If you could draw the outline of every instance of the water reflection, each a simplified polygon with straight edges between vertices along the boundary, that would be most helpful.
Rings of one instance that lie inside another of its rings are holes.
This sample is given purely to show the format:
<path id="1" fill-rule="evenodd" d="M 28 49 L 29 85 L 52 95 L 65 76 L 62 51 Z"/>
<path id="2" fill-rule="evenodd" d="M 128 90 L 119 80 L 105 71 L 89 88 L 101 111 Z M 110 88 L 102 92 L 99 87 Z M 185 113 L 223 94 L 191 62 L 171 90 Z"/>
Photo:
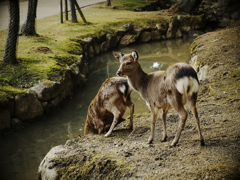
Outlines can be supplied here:
<path id="1" fill-rule="evenodd" d="M 32 180 L 37 179 L 37 169 L 42 159 L 51 148 L 57 145 L 65 143 L 67 139 L 76 137 L 83 134 L 83 128 L 89 103 L 93 99 L 102 83 L 105 79 L 114 76 L 119 66 L 119 62 L 114 58 L 111 52 L 97 56 L 93 64 L 93 60 L 89 62 L 91 75 L 89 75 L 88 83 L 77 92 L 72 99 L 71 99 L 55 113 L 47 117 L 40 121 L 30 123 L 23 129 L 21 128 L 16 130 L 12 133 L 0 138 L 1 147 L 0 148 L 1 159 L 0 164 L 0 179 L 3 180 Z M 154 64 L 158 63 L 161 69 L 165 69 L 171 64 L 178 62 L 188 62 L 190 58 L 189 51 L 189 46 L 192 41 L 191 39 L 170 40 L 131 46 L 119 49 L 118 50 L 124 53 L 129 53 L 136 49 L 139 53 L 140 57 L 139 61 L 144 71 L 149 72 L 160 69 L 159 68 L 151 69 Z M 148 111 L 144 101 L 139 96 L 136 92 L 132 92 L 132 100 L 135 104 L 135 113 L 139 113 Z M 128 116 L 129 112 L 126 112 L 126 116 Z"/>

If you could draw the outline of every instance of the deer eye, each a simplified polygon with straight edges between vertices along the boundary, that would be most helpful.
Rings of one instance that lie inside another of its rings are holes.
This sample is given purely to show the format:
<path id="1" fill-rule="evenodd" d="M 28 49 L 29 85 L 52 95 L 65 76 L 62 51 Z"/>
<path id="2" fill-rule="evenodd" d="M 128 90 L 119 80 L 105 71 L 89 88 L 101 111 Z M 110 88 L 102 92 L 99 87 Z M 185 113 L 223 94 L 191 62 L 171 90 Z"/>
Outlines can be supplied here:
<path id="1" fill-rule="evenodd" d="M 131 62 L 127 62 L 126 65 L 131 65 L 133 63 Z"/>

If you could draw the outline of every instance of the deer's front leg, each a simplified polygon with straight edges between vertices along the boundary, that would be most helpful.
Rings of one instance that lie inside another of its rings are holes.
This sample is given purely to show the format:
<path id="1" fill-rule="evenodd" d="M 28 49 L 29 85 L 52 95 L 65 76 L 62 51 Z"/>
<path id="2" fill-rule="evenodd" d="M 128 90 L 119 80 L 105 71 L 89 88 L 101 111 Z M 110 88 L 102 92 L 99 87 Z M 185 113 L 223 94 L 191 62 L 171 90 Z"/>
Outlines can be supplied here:
<path id="1" fill-rule="evenodd" d="M 129 106 L 130 110 L 130 116 L 129 129 L 133 129 L 133 117 L 134 109 L 134 105 L 132 102 Z"/>
<path id="2" fill-rule="evenodd" d="M 163 110 L 162 118 L 163 124 L 163 133 L 162 142 L 165 142 L 167 140 L 167 136 L 166 123 L 166 118 L 168 110 Z"/>
<path id="3" fill-rule="evenodd" d="M 151 144 L 154 139 L 155 125 L 158 114 L 158 109 L 154 108 L 151 109 L 152 113 L 151 128 L 150 136 L 148 140 L 148 144 Z"/>

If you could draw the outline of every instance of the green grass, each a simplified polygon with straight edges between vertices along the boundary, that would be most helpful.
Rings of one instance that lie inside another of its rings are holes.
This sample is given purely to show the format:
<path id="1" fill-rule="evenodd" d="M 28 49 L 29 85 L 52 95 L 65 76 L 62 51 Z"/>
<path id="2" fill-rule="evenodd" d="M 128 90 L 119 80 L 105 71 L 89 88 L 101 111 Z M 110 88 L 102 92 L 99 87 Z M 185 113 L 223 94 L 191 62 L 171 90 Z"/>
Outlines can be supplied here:
<path id="1" fill-rule="evenodd" d="M 5 96 L 0 99 L 4 99 L 7 95 L 12 96 L 14 94 L 22 93 L 24 88 L 25 89 L 32 87 L 32 86 L 48 79 L 58 81 L 61 79 L 61 73 L 71 64 L 75 62 L 79 59 L 79 55 L 84 53 L 81 44 L 85 43 L 81 40 L 85 37 L 95 37 L 104 34 L 113 32 L 121 28 L 124 24 L 131 23 L 135 25 L 144 27 L 149 26 L 153 26 L 157 23 L 167 19 L 170 17 L 164 17 L 159 15 L 155 12 L 135 12 L 127 10 L 106 8 L 104 4 L 99 4 L 82 10 L 89 24 L 83 24 L 80 17 L 78 17 L 79 23 L 71 23 L 70 21 L 66 21 L 62 24 L 59 23 L 59 15 L 55 15 L 44 19 L 37 20 L 36 25 L 36 30 L 40 37 L 30 37 L 20 36 L 18 41 L 17 58 L 19 59 L 19 63 L 15 65 L 10 65 L 3 63 L 2 59 L 3 59 L 5 43 L 7 32 L 6 30 L 0 32 L 0 96 Z M 133 1 L 128 5 L 133 7 L 132 3 L 141 1 Z M 113 3 L 122 1 L 122 4 L 124 4 L 122 0 L 117 1 L 113 1 Z M 11 88 L 5 88 L 7 87 L 13 87 Z"/>
<path id="2" fill-rule="evenodd" d="M 155 1 L 153 0 L 147 0 L 149 1 L 143 0 L 130 0 L 132 1 L 126 0 L 118 0 L 116 1 L 112 1 L 112 6 L 116 6 L 115 7 L 120 9 L 135 10 L 141 10 L 142 7 L 150 4 Z"/>

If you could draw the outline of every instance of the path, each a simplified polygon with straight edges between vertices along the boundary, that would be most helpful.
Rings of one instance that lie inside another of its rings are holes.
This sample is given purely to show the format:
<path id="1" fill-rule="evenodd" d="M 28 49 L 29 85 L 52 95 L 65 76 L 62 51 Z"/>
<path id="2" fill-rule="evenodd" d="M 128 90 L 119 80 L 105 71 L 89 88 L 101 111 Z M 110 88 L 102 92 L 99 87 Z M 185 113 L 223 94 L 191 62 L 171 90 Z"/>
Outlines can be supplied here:
<path id="1" fill-rule="evenodd" d="M 58 0 L 39 0 L 38 2 L 37 15 L 37 19 L 40 19 L 54 15 L 59 13 L 60 9 L 60 4 L 59 6 L 60 1 Z M 0 0 L 0 30 L 8 29 L 9 19 L 8 5 L 6 1 L 2 1 Z M 27 14 L 28 2 L 29 1 L 22 1 L 24 2 L 20 2 L 20 24 L 23 24 L 26 19 Z M 80 7 L 85 7 L 99 2 L 103 2 L 103 0 L 77 0 L 78 3 Z"/>

